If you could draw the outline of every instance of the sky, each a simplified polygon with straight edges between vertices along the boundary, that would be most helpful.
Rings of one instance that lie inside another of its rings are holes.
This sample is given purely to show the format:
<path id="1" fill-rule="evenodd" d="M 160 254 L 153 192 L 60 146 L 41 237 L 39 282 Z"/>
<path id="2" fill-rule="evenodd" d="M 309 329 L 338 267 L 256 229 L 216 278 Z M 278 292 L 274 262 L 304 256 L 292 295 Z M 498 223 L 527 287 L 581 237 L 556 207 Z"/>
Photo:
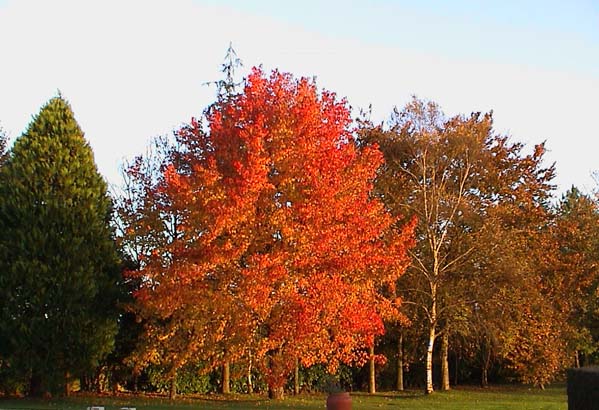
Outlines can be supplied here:
<path id="1" fill-rule="evenodd" d="M 262 1 L 172 0 L 0 0 L 0 124 L 13 140 L 24 132 L 33 115 L 59 91 L 70 103 L 95 155 L 98 168 L 110 184 L 121 184 L 120 169 L 124 161 L 144 152 L 153 137 L 165 134 L 200 114 L 214 100 L 215 89 L 204 84 L 222 78 L 219 69 L 230 41 L 244 64 L 242 75 L 255 65 L 315 78 L 319 87 L 334 91 L 356 109 L 372 106 L 373 119 L 385 122 L 395 105 L 400 108 L 414 95 L 437 102 L 448 115 L 493 111 L 497 133 L 509 135 L 513 142 L 525 142 L 529 153 L 534 144 L 546 141 L 548 164 L 556 162 L 558 194 L 575 185 L 588 193 L 598 187 L 591 174 L 599 169 L 599 111 L 599 0 L 540 1 L 534 0 L 411 0 L 345 0 Z"/>

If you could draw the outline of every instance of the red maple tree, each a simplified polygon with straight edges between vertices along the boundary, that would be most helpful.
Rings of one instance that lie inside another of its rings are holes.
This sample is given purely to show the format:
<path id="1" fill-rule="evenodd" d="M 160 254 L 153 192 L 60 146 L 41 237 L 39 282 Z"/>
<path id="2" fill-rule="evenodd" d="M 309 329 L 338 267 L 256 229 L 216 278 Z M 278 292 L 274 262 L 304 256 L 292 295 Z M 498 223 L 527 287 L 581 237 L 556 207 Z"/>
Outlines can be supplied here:
<path id="1" fill-rule="evenodd" d="M 157 188 L 179 216 L 178 237 L 169 244 L 169 249 L 139 272 L 146 285 L 138 293 L 138 301 L 169 317 L 175 312 L 182 312 L 180 321 L 192 320 L 185 326 L 195 328 L 193 345 L 198 353 L 219 346 L 221 359 L 236 360 L 249 351 L 259 359 L 273 397 L 281 397 L 283 386 L 296 360 L 307 366 L 326 362 L 332 372 L 339 363 L 361 362 L 367 358 L 366 348 L 373 345 L 375 336 L 383 333 L 382 315 L 393 311 L 394 304 L 381 296 L 379 290 L 387 285 L 392 287 L 408 264 L 407 249 L 412 245 L 413 223 L 400 227 L 373 192 L 373 179 L 383 160 L 376 147 L 360 147 L 355 143 L 350 112 L 346 102 L 328 91 L 319 91 L 313 81 L 274 71 L 269 76 L 255 68 L 248 78 L 243 92 L 218 101 L 207 112 L 207 128 L 196 120 L 178 132 L 179 146 L 164 169 L 163 184 Z"/>

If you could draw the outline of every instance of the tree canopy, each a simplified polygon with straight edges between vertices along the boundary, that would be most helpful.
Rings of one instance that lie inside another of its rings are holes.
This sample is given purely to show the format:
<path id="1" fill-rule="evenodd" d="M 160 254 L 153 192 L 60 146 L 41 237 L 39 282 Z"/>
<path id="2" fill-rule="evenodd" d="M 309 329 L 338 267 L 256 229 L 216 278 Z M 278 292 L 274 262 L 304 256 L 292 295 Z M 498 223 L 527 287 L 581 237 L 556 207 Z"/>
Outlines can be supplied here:
<path id="1" fill-rule="evenodd" d="M 373 181 L 382 158 L 377 150 L 367 147 L 360 149 L 354 144 L 348 107 L 331 93 L 317 90 L 315 84 L 306 79 L 295 80 L 290 75 L 274 72 L 269 76 L 256 69 L 249 77 L 242 93 L 218 101 L 207 112 L 207 133 L 197 120 L 178 132 L 178 146 L 163 166 L 159 182 L 147 193 L 155 198 L 165 197 L 168 210 L 160 210 L 160 216 L 177 215 L 176 233 L 165 247 L 153 251 L 138 274 L 144 283 L 137 298 L 142 309 L 150 309 L 169 326 L 197 327 L 200 322 L 202 330 L 194 333 L 193 346 L 220 346 L 222 357 L 239 358 L 250 352 L 260 359 L 271 390 L 281 389 L 297 357 L 306 366 L 325 362 L 333 371 L 339 362 L 349 363 L 365 359 L 364 348 L 374 343 L 374 336 L 383 333 L 382 317 L 394 309 L 376 291 L 383 284 L 393 284 L 407 266 L 407 250 L 411 243 L 411 225 L 397 225 L 380 201 L 372 195 Z M 187 353 L 192 346 L 188 340 L 183 342 Z M 184 310 L 184 319 L 174 316 Z M 128 173 L 136 174 L 135 165 Z"/>
<path id="2" fill-rule="evenodd" d="M 506 232 L 513 219 L 522 227 L 537 214 L 544 215 L 543 210 L 550 195 L 553 167 L 544 168 L 542 164 L 543 146 L 538 146 L 532 156 L 521 154 L 522 145 L 509 143 L 508 139 L 493 132 L 491 114 L 474 113 L 469 116 L 460 115 L 447 118 L 435 103 L 422 101 L 415 98 L 402 110 L 394 110 L 388 130 L 365 123 L 361 131 L 364 142 L 378 144 L 386 159 L 377 179 L 377 190 L 391 211 L 396 215 L 415 216 L 419 222 L 416 228 L 416 246 L 411 253 L 412 263 L 406 274 L 399 280 L 398 289 L 405 302 L 416 307 L 410 311 L 413 322 L 426 324 L 422 332 L 426 337 L 426 392 L 433 392 L 433 350 L 437 336 L 443 336 L 443 388 L 449 388 L 447 359 L 448 337 L 460 324 L 466 313 L 482 300 L 472 290 L 487 286 L 481 279 L 489 272 L 483 268 L 485 260 L 476 261 L 476 256 L 482 253 L 489 259 L 496 252 L 504 253 L 509 250 L 498 248 L 492 236 L 487 235 L 496 223 L 500 223 L 500 231 Z M 546 220 L 537 218 L 531 229 L 539 227 Z"/>

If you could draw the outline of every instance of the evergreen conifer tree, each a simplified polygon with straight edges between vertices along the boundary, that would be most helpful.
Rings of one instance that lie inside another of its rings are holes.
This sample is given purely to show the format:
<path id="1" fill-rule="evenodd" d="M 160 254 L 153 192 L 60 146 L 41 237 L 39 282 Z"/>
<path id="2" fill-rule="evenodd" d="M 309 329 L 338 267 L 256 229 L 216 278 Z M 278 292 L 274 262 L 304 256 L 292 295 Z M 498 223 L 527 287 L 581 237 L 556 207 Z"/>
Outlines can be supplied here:
<path id="1" fill-rule="evenodd" d="M 30 394 L 68 392 L 69 380 L 90 371 L 112 350 L 117 327 L 116 308 L 119 278 L 118 259 L 110 225 L 111 203 L 105 182 L 97 171 L 92 151 L 75 119 L 70 105 L 59 95 L 50 100 L 33 119 L 27 130 L 15 143 L 0 173 L 0 356 L 28 382 Z"/>

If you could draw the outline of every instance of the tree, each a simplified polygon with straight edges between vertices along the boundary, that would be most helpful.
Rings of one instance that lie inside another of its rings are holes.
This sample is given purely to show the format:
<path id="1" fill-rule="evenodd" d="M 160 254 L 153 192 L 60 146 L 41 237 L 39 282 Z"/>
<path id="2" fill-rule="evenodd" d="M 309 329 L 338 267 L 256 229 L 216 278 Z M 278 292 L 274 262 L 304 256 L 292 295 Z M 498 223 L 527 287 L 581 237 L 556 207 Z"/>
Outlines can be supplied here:
<path id="1" fill-rule="evenodd" d="M 217 89 L 217 98 L 219 101 L 223 101 L 237 94 L 238 87 L 242 85 L 243 82 L 236 82 L 236 71 L 243 66 L 242 60 L 237 55 L 236 51 L 235 51 L 231 41 L 224 58 L 224 62 L 221 67 L 221 71 L 225 77 L 221 80 L 205 83 L 208 85 L 214 84 Z"/>
<path id="2" fill-rule="evenodd" d="M 106 192 L 106 184 L 96 169 L 91 149 L 86 141 L 69 105 L 61 96 L 50 99 L 33 119 L 26 132 L 16 141 L 0 174 L 0 333 L 2 355 L 30 381 L 30 393 L 68 391 L 69 381 L 91 369 L 112 349 L 116 326 L 115 299 L 118 294 L 119 273 L 117 256 L 110 226 L 111 202 Z"/>
<path id="3" fill-rule="evenodd" d="M 377 198 L 372 197 L 372 182 L 382 159 L 377 150 L 367 147 L 359 150 L 354 143 L 348 107 L 331 93 L 318 91 L 308 79 L 295 80 L 289 75 L 274 72 L 268 77 L 258 68 L 248 77 L 243 93 L 220 99 L 207 112 L 207 131 L 197 120 L 180 130 L 178 137 L 182 147 L 164 170 L 164 185 L 157 189 L 170 199 L 172 207 L 181 211 L 180 236 L 164 254 L 151 258 L 139 273 L 145 285 L 138 294 L 139 303 L 152 307 L 162 320 L 170 321 L 181 306 L 193 306 L 203 314 L 184 313 L 174 321 L 185 329 L 202 327 L 193 333 L 197 346 L 220 347 L 225 354 L 239 357 L 248 350 L 258 359 L 267 380 L 272 397 L 281 397 L 283 385 L 298 359 L 305 366 L 326 362 L 332 372 L 340 362 L 365 361 L 369 357 L 366 348 L 374 345 L 374 337 L 384 331 L 381 316 L 394 309 L 380 297 L 377 287 L 387 283 L 392 286 L 407 264 L 406 251 L 411 242 L 411 225 L 393 227 L 394 221 Z"/>
<path id="4" fill-rule="evenodd" d="M 481 245 L 472 258 L 471 270 L 478 281 L 485 286 L 469 286 L 471 297 L 475 301 L 465 316 L 468 321 L 463 336 L 472 343 L 469 354 L 481 371 L 481 385 L 487 387 L 489 380 L 489 371 L 493 363 L 500 363 L 505 371 L 509 371 L 523 382 L 542 386 L 551 380 L 561 368 L 564 355 L 563 332 L 564 320 L 551 299 L 543 278 L 547 268 L 545 255 L 551 252 L 551 236 L 547 228 L 551 220 L 547 219 L 544 226 L 523 224 L 516 227 L 489 221 Z M 496 218 L 490 214 L 490 219 Z"/>
<path id="5" fill-rule="evenodd" d="M 556 216 L 552 231 L 554 242 L 553 263 L 545 275 L 547 284 L 551 291 L 551 298 L 559 310 L 566 316 L 567 325 L 562 328 L 567 335 L 569 353 L 574 357 L 574 365 L 578 368 L 581 364 L 581 357 L 588 360 L 597 349 L 599 314 L 597 299 L 597 291 L 599 287 L 599 211 L 596 201 L 573 186 L 562 197 L 555 210 Z"/>
<path id="6" fill-rule="evenodd" d="M 521 144 L 510 144 L 507 139 L 492 132 L 492 114 L 473 113 L 469 116 L 446 117 L 436 104 L 415 99 L 400 111 L 396 109 L 392 116 L 389 130 L 366 122 L 361 134 L 365 143 L 378 143 L 385 156 L 385 163 L 379 172 L 376 189 L 393 214 L 415 215 L 418 219 L 416 234 L 417 245 L 411 253 L 413 263 L 397 285 L 405 305 L 414 305 L 417 309 L 411 318 L 412 323 L 426 323 L 426 393 L 433 393 L 432 363 L 436 337 L 442 336 L 442 388 L 449 388 L 448 362 L 449 335 L 469 319 L 465 316 L 475 301 L 471 289 L 480 283 L 480 264 L 473 263 L 476 254 L 489 243 L 482 241 L 491 225 L 490 212 L 506 197 L 516 208 L 523 203 L 530 204 L 531 211 L 542 205 L 541 200 L 533 195 L 546 195 L 554 168 L 541 168 L 542 146 L 531 156 L 521 157 Z"/>
<path id="7" fill-rule="evenodd" d="M 446 288 L 450 271 L 458 268 L 472 250 L 471 248 L 461 249 L 456 244 L 464 243 L 461 237 L 469 234 L 460 227 L 463 216 L 472 214 L 472 208 L 478 207 L 479 198 L 474 193 L 477 188 L 477 172 L 490 127 L 490 118 L 474 115 L 469 118 L 457 117 L 447 120 L 435 104 L 414 99 L 403 111 L 394 113 L 391 129 L 387 132 L 380 129 L 366 131 L 365 140 L 380 144 L 386 161 L 377 181 L 377 186 L 390 209 L 397 214 L 416 215 L 419 221 L 416 232 L 417 246 L 412 253 L 413 263 L 400 287 L 406 302 L 417 304 L 427 325 L 426 372 L 426 393 L 433 392 L 432 371 L 433 349 L 439 326 L 444 319 L 443 314 L 451 305 L 442 303 L 444 295 L 449 295 Z"/>
<path id="8" fill-rule="evenodd" d="M 493 160 L 487 167 L 489 177 L 484 191 L 491 195 L 484 212 L 484 227 L 469 239 L 474 242 L 473 250 L 461 274 L 461 286 L 466 289 L 471 305 L 462 310 L 461 336 L 471 341 L 468 355 L 475 358 L 481 370 L 481 385 L 486 386 L 491 364 L 501 362 L 504 366 L 512 369 L 523 380 L 541 385 L 551 379 L 559 368 L 563 351 L 561 342 L 563 322 L 549 294 L 551 288 L 546 281 L 546 273 L 551 270 L 554 242 L 552 232 L 553 215 L 550 204 L 554 166 L 544 167 L 543 162 L 545 150 L 543 144 L 536 145 L 531 154 L 524 155 L 522 144 L 511 144 L 506 137 L 498 137 L 492 148 Z"/>
<path id="9" fill-rule="evenodd" d="M 132 284 L 132 296 L 138 295 L 145 278 L 138 273 L 156 260 L 162 260 L 166 263 L 172 263 L 172 254 L 169 250 L 181 236 L 179 231 L 181 212 L 173 207 L 170 198 L 161 189 L 164 184 L 163 172 L 170 163 L 173 149 L 173 142 L 164 136 L 155 139 L 145 155 L 139 155 L 130 163 L 126 164 L 122 172 L 124 184 L 116 195 L 115 210 L 118 246 L 133 264 L 125 279 Z M 133 367 L 134 377 L 138 377 L 143 368 L 150 364 L 163 367 L 169 380 L 171 399 L 176 395 L 177 388 L 176 383 L 178 370 L 186 364 L 190 354 L 182 355 L 190 349 L 184 347 L 192 341 L 187 342 L 186 330 L 176 319 L 180 313 L 171 305 L 172 311 L 170 317 L 158 313 L 150 302 L 144 303 L 138 298 L 137 303 L 131 303 L 128 308 L 142 325 L 143 330 L 137 341 L 137 345 L 126 360 Z M 178 305 L 189 316 L 194 317 L 184 306 Z M 176 338 L 177 329 L 183 329 Z M 167 286 L 162 284 L 161 290 Z M 194 305 L 188 307 L 193 310 Z M 177 294 L 175 289 L 173 296 Z"/>
<path id="10" fill-rule="evenodd" d="M 158 269 L 177 264 L 180 268 L 186 261 L 176 260 L 178 253 L 173 249 L 188 239 L 182 229 L 183 218 L 189 214 L 186 203 L 177 203 L 177 189 L 169 186 L 167 170 L 188 173 L 199 163 L 203 161 L 204 149 L 200 145 L 205 138 L 201 123 L 193 119 L 191 123 L 175 132 L 175 138 L 161 137 L 155 139 L 146 154 L 137 157 L 123 169 L 123 187 L 117 195 L 116 216 L 119 246 L 137 265 L 136 271 L 131 271 L 128 278 L 135 283 L 142 283 L 152 276 L 148 273 L 158 265 Z M 214 299 L 226 294 L 216 289 L 216 281 L 212 280 L 209 285 L 213 290 L 205 293 L 202 289 L 206 282 L 197 281 L 200 288 L 187 294 L 194 297 L 193 303 L 188 299 L 179 299 L 180 303 L 170 305 L 172 312 L 166 315 L 162 308 L 154 306 L 153 302 L 162 298 L 144 299 L 140 297 L 147 289 L 137 289 L 137 302 L 131 307 L 140 321 L 144 322 L 145 332 L 136 351 L 131 355 L 130 360 L 137 372 L 150 363 L 166 367 L 171 384 L 170 395 L 172 399 L 176 393 L 177 371 L 193 358 L 202 357 L 206 371 L 222 364 L 223 370 L 222 392 L 227 393 L 229 389 L 228 373 L 230 360 L 236 356 L 222 346 L 222 341 L 211 339 L 209 327 L 215 325 L 216 308 L 228 306 L 229 302 L 223 299 Z M 206 84 L 215 84 L 217 89 L 217 101 L 223 102 L 233 97 L 241 82 L 235 82 L 236 70 L 243 64 L 230 44 L 222 68 L 224 79 Z M 180 294 L 176 283 L 171 290 L 168 284 L 159 282 L 165 298 L 169 292 L 173 295 Z M 244 316 L 238 312 L 227 317 L 243 320 Z M 193 329 L 194 341 L 187 335 Z M 196 285 L 190 283 L 188 287 L 192 288 Z"/>

